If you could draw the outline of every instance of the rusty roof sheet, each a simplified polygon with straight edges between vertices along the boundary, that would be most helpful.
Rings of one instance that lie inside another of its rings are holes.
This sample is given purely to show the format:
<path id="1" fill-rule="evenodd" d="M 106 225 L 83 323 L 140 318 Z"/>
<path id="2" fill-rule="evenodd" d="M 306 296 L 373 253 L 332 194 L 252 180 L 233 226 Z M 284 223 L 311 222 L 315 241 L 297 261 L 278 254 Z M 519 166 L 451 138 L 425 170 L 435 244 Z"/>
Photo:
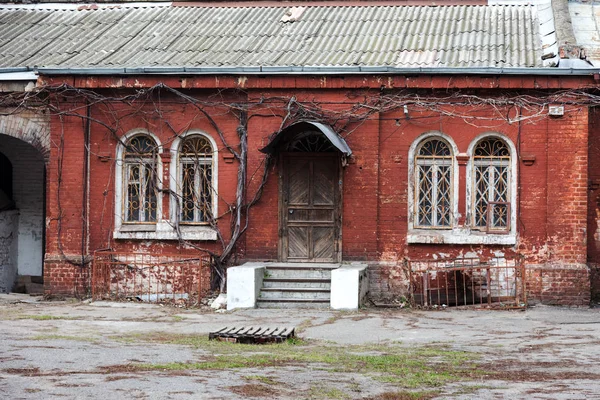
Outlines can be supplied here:
<path id="1" fill-rule="evenodd" d="M 0 67 L 106 68 L 175 67 L 261 67 L 326 66 L 461 68 L 478 67 L 544 67 L 537 7 L 525 5 L 451 6 L 336 6 L 300 7 L 181 7 L 148 5 L 143 7 L 131 7 L 88 9 L 32 9 L 0 7 Z"/>

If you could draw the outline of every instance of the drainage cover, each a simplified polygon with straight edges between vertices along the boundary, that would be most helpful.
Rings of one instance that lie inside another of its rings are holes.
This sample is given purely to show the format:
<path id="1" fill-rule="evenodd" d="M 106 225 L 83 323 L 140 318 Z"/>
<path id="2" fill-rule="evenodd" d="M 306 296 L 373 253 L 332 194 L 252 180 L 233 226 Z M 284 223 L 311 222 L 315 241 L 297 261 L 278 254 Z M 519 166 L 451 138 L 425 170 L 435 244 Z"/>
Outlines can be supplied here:
<path id="1" fill-rule="evenodd" d="M 273 328 L 257 327 L 225 327 L 213 332 L 209 333 L 209 340 L 215 340 L 239 343 L 279 343 L 295 336 L 295 327 L 277 327 Z"/>

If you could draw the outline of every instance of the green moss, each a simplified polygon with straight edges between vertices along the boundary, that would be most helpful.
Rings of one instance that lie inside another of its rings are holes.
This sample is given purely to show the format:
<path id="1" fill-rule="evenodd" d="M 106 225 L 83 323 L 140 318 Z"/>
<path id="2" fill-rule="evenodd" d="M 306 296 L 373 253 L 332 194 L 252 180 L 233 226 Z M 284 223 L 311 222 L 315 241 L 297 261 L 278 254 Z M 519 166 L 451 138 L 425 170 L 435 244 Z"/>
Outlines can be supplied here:
<path id="1" fill-rule="evenodd" d="M 244 376 L 244 379 L 251 381 L 256 381 L 269 385 L 276 385 L 281 383 L 267 376 L 259 375 L 250 375 L 248 376 Z"/>
<path id="2" fill-rule="evenodd" d="M 75 320 L 80 318 L 64 316 L 42 315 L 23 315 L 18 317 L 18 319 L 28 319 L 44 321 L 45 320 Z"/>
<path id="3" fill-rule="evenodd" d="M 448 382 L 465 380 L 478 375 L 475 362 L 479 357 L 473 353 L 452 350 L 445 346 L 405 347 L 396 343 L 359 346 L 338 346 L 327 343 L 295 339 L 282 343 L 264 346 L 215 341 L 209 341 L 206 335 L 176 335 L 164 333 L 123 337 L 119 340 L 131 340 L 156 342 L 183 345 L 205 350 L 209 355 L 201 361 L 188 363 L 146 364 L 132 364 L 131 368 L 141 370 L 218 370 L 295 365 L 306 365 L 314 369 L 322 369 L 333 372 L 363 373 L 371 375 L 376 380 L 408 388 L 438 387 Z"/>
<path id="4" fill-rule="evenodd" d="M 87 342 L 98 343 L 99 339 L 94 337 L 72 336 L 67 335 L 47 334 L 42 334 L 31 337 L 32 340 L 67 340 L 74 341 Z"/>

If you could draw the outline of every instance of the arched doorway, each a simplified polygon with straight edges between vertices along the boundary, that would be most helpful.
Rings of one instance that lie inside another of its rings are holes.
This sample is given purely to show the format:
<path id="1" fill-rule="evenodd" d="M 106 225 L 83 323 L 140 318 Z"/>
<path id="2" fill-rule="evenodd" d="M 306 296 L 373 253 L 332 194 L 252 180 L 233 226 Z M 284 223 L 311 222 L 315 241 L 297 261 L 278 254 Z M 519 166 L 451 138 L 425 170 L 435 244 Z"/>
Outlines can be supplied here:
<path id="1" fill-rule="evenodd" d="M 42 154 L 28 142 L 0 133 L 0 203 L 0 292 L 18 291 L 31 293 L 36 292 L 40 293 L 43 289 L 42 283 L 45 242 L 45 163 Z"/>
<path id="2" fill-rule="evenodd" d="M 342 158 L 351 154 L 349 147 L 331 128 L 319 123 L 311 122 L 300 122 L 281 131 L 264 150 L 278 150 L 281 172 L 280 176 L 279 237 L 279 257 L 280 261 L 299 262 L 341 262 L 342 184 Z"/>

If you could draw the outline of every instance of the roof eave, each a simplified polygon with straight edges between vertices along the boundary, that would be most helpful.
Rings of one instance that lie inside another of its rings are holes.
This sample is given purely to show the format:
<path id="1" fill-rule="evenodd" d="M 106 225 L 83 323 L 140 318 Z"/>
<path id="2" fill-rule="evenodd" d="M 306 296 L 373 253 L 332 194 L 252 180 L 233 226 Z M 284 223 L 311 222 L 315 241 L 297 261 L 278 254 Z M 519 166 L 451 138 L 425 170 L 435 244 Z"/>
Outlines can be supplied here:
<path id="1" fill-rule="evenodd" d="M 26 68 L 0 68 L 0 72 L 33 71 L 41 75 L 144 75 L 293 75 L 298 74 L 307 75 L 365 75 L 369 74 L 402 75 L 543 75 L 554 76 L 591 75 L 600 73 L 600 68 L 567 68 L 545 67 L 463 67 L 459 68 L 439 67 L 408 67 L 371 66 L 298 66 L 264 67 L 254 66 L 242 66 L 238 67 L 147 67 L 125 68 L 66 68 L 48 67 Z"/>

